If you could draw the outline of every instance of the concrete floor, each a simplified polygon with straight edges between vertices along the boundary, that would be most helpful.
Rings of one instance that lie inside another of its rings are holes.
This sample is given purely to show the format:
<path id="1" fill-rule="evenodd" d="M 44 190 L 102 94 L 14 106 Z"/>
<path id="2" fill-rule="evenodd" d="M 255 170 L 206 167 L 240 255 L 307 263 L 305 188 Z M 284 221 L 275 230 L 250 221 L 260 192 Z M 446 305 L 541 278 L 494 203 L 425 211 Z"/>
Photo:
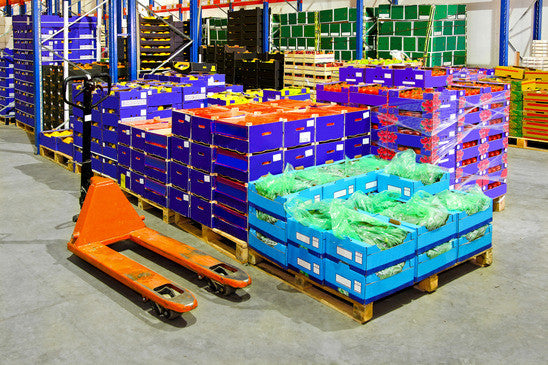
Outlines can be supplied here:
<path id="1" fill-rule="evenodd" d="M 78 210 L 79 177 L 36 155 L 26 134 L 17 128 L 1 126 L 0 131 L 0 306 L 0 363 L 180 363 L 184 360 L 201 363 L 546 363 L 548 359 L 547 336 L 548 320 L 547 260 L 548 256 L 548 188 L 548 152 L 537 152 L 511 148 L 509 152 L 509 189 L 505 211 L 494 214 L 494 265 L 484 269 L 466 263 L 440 276 L 440 288 L 429 296 L 411 288 L 374 303 L 374 319 L 363 326 L 250 266 L 244 269 L 254 278 L 252 286 L 230 299 L 221 298 L 206 291 L 194 276 L 158 256 L 133 248 L 123 251 L 194 292 L 199 302 L 198 308 L 174 322 L 165 322 L 153 316 L 137 294 L 68 252 L 65 245 L 73 230 L 71 218 Z M 169 236 L 195 246 L 213 255 L 234 263 L 203 242 L 145 212 L 148 225 Z"/>

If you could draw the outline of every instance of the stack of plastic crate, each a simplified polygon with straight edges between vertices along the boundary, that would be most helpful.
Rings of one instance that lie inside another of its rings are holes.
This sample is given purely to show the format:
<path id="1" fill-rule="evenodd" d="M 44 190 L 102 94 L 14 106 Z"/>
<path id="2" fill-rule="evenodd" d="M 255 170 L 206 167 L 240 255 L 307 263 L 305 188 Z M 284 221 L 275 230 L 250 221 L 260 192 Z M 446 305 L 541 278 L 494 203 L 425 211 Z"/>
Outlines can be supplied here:
<path id="1" fill-rule="evenodd" d="M 7 118 L 11 118 L 15 116 L 14 100 L 14 74 L 13 49 L 5 48 L 0 51 L 0 116 Z"/>

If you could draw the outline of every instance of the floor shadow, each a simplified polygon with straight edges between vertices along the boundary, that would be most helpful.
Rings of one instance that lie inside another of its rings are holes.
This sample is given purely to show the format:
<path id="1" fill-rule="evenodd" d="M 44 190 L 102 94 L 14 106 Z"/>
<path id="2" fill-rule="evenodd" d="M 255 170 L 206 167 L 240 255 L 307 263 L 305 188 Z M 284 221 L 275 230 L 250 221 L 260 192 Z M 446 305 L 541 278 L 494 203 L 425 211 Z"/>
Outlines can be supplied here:
<path id="1" fill-rule="evenodd" d="M 38 183 L 44 184 L 52 190 L 78 192 L 80 187 L 77 185 L 78 177 L 74 174 L 63 168 L 55 164 L 40 163 L 26 164 L 14 167 L 16 169 L 20 171 L 24 174 L 32 178 Z M 66 177 L 72 177 L 74 184 L 67 184 Z M 68 186 L 73 188 L 71 189 L 66 187 Z M 53 164 L 54 168 L 51 168 Z"/>

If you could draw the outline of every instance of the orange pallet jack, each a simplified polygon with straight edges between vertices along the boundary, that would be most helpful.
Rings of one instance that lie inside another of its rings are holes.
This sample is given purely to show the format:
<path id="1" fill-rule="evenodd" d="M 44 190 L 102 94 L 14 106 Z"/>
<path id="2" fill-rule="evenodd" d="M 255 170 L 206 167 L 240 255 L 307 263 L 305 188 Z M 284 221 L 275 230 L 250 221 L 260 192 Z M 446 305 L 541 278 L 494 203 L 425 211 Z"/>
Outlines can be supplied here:
<path id="1" fill-rule="evenodd" d="M 144 224 L 144 216 L 139 216 L 116 183 L 108 178 L 92 177 L 89 143 L 86 139 L 91 139 L 91 128 L 86 128 L 86 124 L 91 124 L 91 118 L 86 116 L 92 110 L 91 95 L 95 87 L 94 77 L 77 76 L 67 78 L 62 89 L 66 90 L 68 82 L 75 81 L 83 82 L 84 101 L 83 106 L 64 100 L 74 107 L 84 109 L 84 121 L 81 194 L 80 201 L 81 207 L 72 236 L 68 244 L 68 249 L 73 253 L 139 293 L 145 301 L 152 300 L 152 307 L 156 314 L 171 320 L 197 307 L 197 301 L 193 294 L 179 285 L 112 249 L 109 245 L 125 240 L 130 240 L 167 258 L 197 273 L 199 278 L 207 280 L 210 288 L 223 295 L 230 295 L 238 288 L 242 288 L 251 284 L 251 278 L 242 270 L 218 260 L 186 244 L 162 235 Z M 99 76 L 107 79 L 108 74 Z M 84 176 L 88 176 L 90 180 L 84 180 Z M 107 94 L 110 94 L 110 81 Z"/>

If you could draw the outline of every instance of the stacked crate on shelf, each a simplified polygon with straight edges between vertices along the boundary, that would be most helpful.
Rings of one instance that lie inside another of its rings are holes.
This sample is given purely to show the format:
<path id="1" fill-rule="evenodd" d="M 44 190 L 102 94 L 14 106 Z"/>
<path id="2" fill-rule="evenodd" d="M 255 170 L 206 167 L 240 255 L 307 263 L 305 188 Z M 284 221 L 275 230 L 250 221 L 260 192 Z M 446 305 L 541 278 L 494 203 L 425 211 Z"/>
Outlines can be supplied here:
<path id="1" fill-rule="evenodd" d="M 171 47 L 170 52 L 170 56 L 177 52 L 181 47 L 186 47 L 174 57 L 173 56 L 172 61 L 186 62 L 190 62 L 190 40 L 182 36 L 170 27 L 170 43 Z M 179 31 L 188 37 L 190 37 L 190 25 L 189 21 L 175 21 L 170 24 Z"/>
<path id="2" fill-rule="evenodd" d="M 2 16 L 0 19 L 0 35 L 3 35 L 0 38 L 0 49 L 8 48 L 13 50 L 13 35 L 12 20 L 11 16 Z"/>
<path id="3" fill-rule="evenodd" d="M 210 45 L 223 45 L 227 43 L 227 26 L 228 22 L 227 18 L 216 18 L 212 17 L 210 18 L 204 18 L 202 22 L 203 23 L 202 30 L 203 34 L 202 39 L 203 44 Z"/>
<path id="4" fill-rule="evenodd" d="M 0 56 L 0 116 L 4 118 L 11 118 L 15 116 L 14 100 L 14 69 L 13 50 L 8 48 L 1 49 Z"/>
<path id="5" fill-rule="evenodd" d="M 279 32 L 275 34 L 275 44 L 279 44 L 279 49 L 282 51 L 301 50 L 308 50 L 313 51 L 317 49 L 316 44 L 317 33 L 316 28 L 316 24 L 318 15 L 317 12 L 296 12 L 278 15 L 279 21 Z"/>
<path id="6" fill-rule="evenodd" d="M 510 80 L 511 90 L 510 101 L 509 124 L 509 132 L 510 136 L 517 137 L 523 137 L 523 131 L 522 129 L 523 125 L 523 93 L 522 86 L 523 80 Z"/>
<path id="7" fill-rule="evenodd" d="M 377 58 L 392 58 L 390 51 L 403 51 L 413 59 L 425 58 L 425 65 L 430 66 L 465 65 L 466 61 L 466 5 L 379 5 L 377 25 L 378 32 L 377 43 Z"/>
<path id="8" fill-rule="evenodd" d="M 377 54 L 377 16 L 378 8 L 368 7 L 364 7 L 363 20 L 363 58 L 376 58 Z"/>
<path id="9" fill-rule="evenodd" d="M 172 16 L 162 17 L 162 20 L 158 19 L 155 17 L 145 17 L 141 16 L 139 25 L 140 29 L 140 69 L 144 71 L 151 71 L 159 66 L 170 57 L 172 51 L 171 44 L 171 30 L 167 23 L 173 23 Z M 169 69 L 165 65 L 162 69 Z"/>
<path id="10" fill-rule="evenodd" d="M 523 101 L 524 105 L 523 118 L 523 136 L 527 138 L 537 139 L 539 140 L 548 141 L 548 90 L 528 90 L 523 93 Z"/>
<path id="11" fill-rule="evenodd" d="M 335 60 L 344 61 L 348 61 L 356 59 L 356 29 L 357 25 L 356 21 L 357 13 L 357 8 L 338 8 L 334 9 L 322 10 L 318 12 L 318 22 L 320 30 L 320 40 L 318 49 L 322 51 L 334 52 Z M 369 23 L 364 20 L 364 26 Z"/>
<path id="12" fill-rule="evenodd" d="M 523 57 L 522 66 L 532 68 L 538 70 L 548 71 L 548 41 L 544 40 L 533 40 L 531 47 L 531 53 L 530 57 Z"/>
<path id="13" fill-rule="evenodd" d="M 227 43 L 232 46 L 238 45 L 241 46 L 245 46 L 247 50 L 260 53 L 262 50 L 263 31 L 262 8 L 256 8 L 254 9 L 241 9 L 237 11 L 231 11 L 228 13 L 227 36 Z"/>
<path id="14" fill-rule="evenodd" d="M 284 86 L 306 86 L 314 88 L 318 84 L 326 83 L 338 80 L 338 68 L 343 65 L 335 62 L 333 52 L 299 51 L 290 51 L 285 53 L 284 66 Z"/>

